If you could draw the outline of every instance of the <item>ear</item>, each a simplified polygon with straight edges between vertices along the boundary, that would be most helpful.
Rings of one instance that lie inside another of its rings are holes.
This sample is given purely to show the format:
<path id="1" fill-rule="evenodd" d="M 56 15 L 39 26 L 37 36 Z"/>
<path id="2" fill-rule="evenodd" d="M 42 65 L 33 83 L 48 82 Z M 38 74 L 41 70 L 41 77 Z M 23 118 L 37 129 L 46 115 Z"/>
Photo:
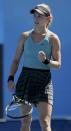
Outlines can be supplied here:
<path id="1" fill-rule="evenodd" d="M 47 17 L 49 21 L 50 20 L 53 18 L 51 14 L 50 16 Z"/>
<path id="2" fill-rule="evenodd" d="M 48 23 L 52 22 L 53 20 L 53 16 L 51 15 L 47 17 L 47 18 L 49 22 Z"/>
<path id="3" fill-rule="evenodd" d="M 50 25 L 52 23 L 53 17 L 52 15 L 51 15 L 47 17 L 47 23 L 46 27 Z"/>

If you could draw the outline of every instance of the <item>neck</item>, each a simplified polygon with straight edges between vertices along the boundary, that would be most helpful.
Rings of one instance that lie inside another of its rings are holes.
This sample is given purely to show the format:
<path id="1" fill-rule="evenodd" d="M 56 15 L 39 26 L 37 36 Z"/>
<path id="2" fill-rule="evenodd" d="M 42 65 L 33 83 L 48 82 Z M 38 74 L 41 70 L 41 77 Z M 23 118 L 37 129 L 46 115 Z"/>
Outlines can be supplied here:
<path id="1" fill-rule="evenodd" d="M 34 30 L 35 33 L 40 34 L 46 34 L 48 29 L 47 28 L 43 28 L 35 27 Z"/>

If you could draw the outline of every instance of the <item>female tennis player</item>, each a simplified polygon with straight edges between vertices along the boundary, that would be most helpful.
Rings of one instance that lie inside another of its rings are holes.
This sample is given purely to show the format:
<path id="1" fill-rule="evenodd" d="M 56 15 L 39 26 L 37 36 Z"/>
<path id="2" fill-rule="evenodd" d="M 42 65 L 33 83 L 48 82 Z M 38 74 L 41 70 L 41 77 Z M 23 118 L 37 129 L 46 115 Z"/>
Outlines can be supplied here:
<path id="1" fill-rule="evenodd" d="M 50 25 L 52 21 L 52 16 L 53 18 L 49 5 L 48 5 L 44 3 L 38 5 L 29 12 L 33 15 L 34 25 L 34 27 L 30 31 L 22 32 L 20 40 L 18 46 L 16 50 L 15 56 L 11 67 L 10 72 L 8 79 L 8 86 L 11 90 L 15 88 L 16 88 L 16 96 L 22 99 L 24 99 L 31 103 L 32 103 L 37 107 L 39 114 L 39 119 L 42 131 L 51 131 L 51 119 L 53 103 L 53 87 L 51 73 L 51 68 L 55 68 L 59 69 L 61 65 L 61 47 L 60 40 L 57 34 L 49 30 L 49 25 Z M 32 120 L 32 116 L 30 114 L 29 116 L 23 119 L 22 118 L 21 131 L 30 131 L 30 125 Z M 19 65 L 22 54 L 23 52 L 23 67 L 17 82 L 16 87 L 14 84 L 14 77 Z M 31 110 L 27 107 L 26 107 L 25 112 Z"/>

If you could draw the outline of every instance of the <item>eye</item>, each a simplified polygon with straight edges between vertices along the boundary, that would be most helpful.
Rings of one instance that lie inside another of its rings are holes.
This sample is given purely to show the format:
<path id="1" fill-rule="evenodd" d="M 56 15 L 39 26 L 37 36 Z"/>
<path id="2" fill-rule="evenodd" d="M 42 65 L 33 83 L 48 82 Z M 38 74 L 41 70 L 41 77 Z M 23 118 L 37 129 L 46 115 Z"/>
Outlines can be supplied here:
<path id="1" fill-rule="evenodd" d="M 34 17 L 42 17 L 42 15 L 36 12 L 34 13 Z"/>
<path id="2" fill-rule="evenodd" d="M 42 17 L 44 15 L 39 14 L 38 18 L 39 17 Z"/>

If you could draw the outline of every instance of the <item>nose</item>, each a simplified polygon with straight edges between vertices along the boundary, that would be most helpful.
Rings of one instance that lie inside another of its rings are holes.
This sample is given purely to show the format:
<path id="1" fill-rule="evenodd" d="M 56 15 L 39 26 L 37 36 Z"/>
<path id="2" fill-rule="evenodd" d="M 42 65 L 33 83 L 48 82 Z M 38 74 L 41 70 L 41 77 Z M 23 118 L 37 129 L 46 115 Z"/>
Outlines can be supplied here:
<path id="1" fill-rule="evenodd" d="M 37 21 L 39 20 L 39 17 L 38 16 L 34 16 L 34 20 Z"/>

